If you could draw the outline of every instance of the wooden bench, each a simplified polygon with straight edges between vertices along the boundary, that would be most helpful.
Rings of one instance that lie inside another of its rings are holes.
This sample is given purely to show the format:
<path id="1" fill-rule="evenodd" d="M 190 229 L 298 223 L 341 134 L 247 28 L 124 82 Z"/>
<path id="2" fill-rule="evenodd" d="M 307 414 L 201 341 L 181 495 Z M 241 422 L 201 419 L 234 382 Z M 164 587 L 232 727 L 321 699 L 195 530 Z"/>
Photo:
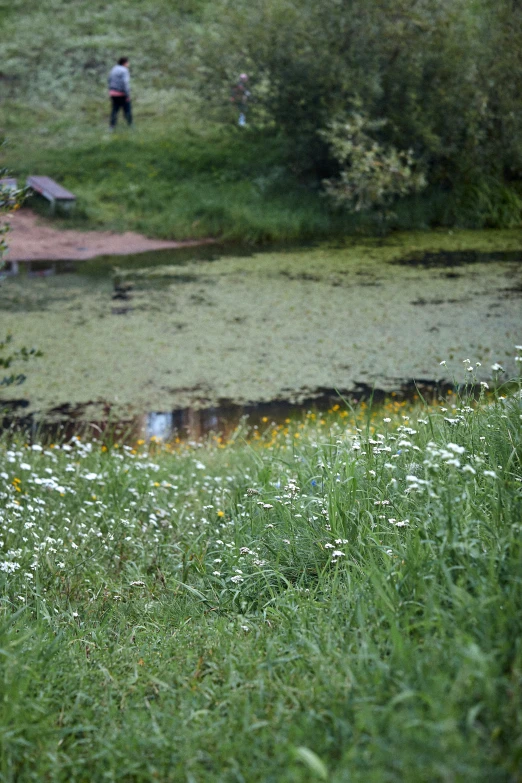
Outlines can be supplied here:
<path id="1" fill-rule="evenodd" d="M 57 205 L 66 210 L 70 210 L 76 201 L 76 196 L 61 186 L 49 177 L 45 176 L 31 176 L 27 178 L 27 186 L 50 202 L 52 213 Z"/>

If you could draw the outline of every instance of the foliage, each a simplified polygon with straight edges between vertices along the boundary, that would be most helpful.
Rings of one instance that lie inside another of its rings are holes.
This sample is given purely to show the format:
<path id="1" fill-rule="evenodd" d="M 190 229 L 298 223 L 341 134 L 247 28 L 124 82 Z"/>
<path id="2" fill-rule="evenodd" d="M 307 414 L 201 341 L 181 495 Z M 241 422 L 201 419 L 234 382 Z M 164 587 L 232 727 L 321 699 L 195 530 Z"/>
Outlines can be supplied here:
<path id="1" fill-rule="evenodd" d="M 415 163 L 412 151 L 402 152 L 391 146 L 386 147 L 370 137 L 369 132 L 380 130 L 385 123 L 370 122 L 367 116 L 354 112 L 347 118 L 333 122 L 323 134 L 340 166 L 340 176 L 336 179 L 325 180 L 323 184 L 327 193 L 338 206 L 359 212 L 363 210 L 367 211 L 376 208 L 386 215 L 386 208 L 397 199 L 418 191 L 426 186 L 424 173 L 415 171 Z"/>
<path id="2" fill-rule="evenodd" d="M 503 782 L 520 778 L 521 679 L 521 399 L 519 394 L 474 400 L 465 393 L 415 410 L 396 402 L 376 410 L 335 407 L 328 413 L 269 427 L 265 433 L 240 429 L 229 439 L 167 447 L 140 442 L 123 448 L 106 434 L 102 442 L 77 439 L 54 445 L 14 439 L 0 445 L 2 536 L 0 564 L 2 698 L 0 705 L 1 775 L 5 781 L 165 780 L 306 782 L 316 779 L 366 781 L 470 780 Z"/>
<path id="3" fill-rule="evenodd" d="M 42 356 L 41 352 L 34 349 L 28 349 L 24 346 L 17 350 L 11 349 L 12 335 L 8 334 L 4 340 L 0 340 L 0 370 L 8 370 L 12 364 L 18 361 L 27 361 L 33 357 Z M 20 207 L 25 192 L 19 189 L 0 187 L 0 216 L 7 215 Z M 0 272 L 4 263 L 3 259 L 7 248 L 6 236 L 9 230 L 9 222 L 4 222 L 0 227 Z M 16 374 L 0 376 L 0 387 L 14 384 L 19 385 L 24 382 L 26 376 L 20 373 Z M 0 171 L 0 176 L 5 177 L 8 172 Z"/>
<path id="4" fill-rule="evenodd" d="M 294 163 L 303 171 L 310 170 L 323 177 L 335 174 L 335 163 L 328 155 L 323 131 L 354 102 L 379 130 L 374 142 L 412 152 L 431 187 L 443 186 L 447 191 L 472 185 L 480 189 L 485 179 L 497 181 L 499 188 L 522 173 L 522 120 L 516 104 L 522 86 L 514 52 L 520 51 L 521 9 L 517 3 L 482 0 L 471 4 L 466 0 L 438 0 L 432 3 L 413 3 L 388 0 L 373 5 L 357 0 L 340 3 L 334 0 L 319 5 L 311 0 L 265 0 L 254 5 L 245 1 L 220 0 L 208 10 L 209 33 L 200 42 L 200 57 L 205 69 L 205 89 L 222 97 L 217 87 L 226 85 L 240 69 L 251 73 L 252 91 L 260 108 L 293 142 Z M 494 222 L 495 206 L 482 220 Z M 520 225 L 520 203 L 515 216 Z"/>
<path id="5" fill-rule="evenodd" d="M 0 224 L 0 272 L 2 268 L 4 256 L 7 249 L 6 237 L 9 230 L 9 225 L 8 221 L 5 217 L 19 208 L 23 199 L 23 190 L 12 188 L 5 186 L 0 186 L 0 219 L 3 218 Z M 8 174 L 6 170 L 0 169 L 0 179 L 6 179 Z M 0 148 L 4 145 L 2 141 Z"/>
<path id="6" fill-rule="evenodd" d="M 21 361 L 27 362 L 33 358 L 41 357 L 42 353 L 34 348 L 29 349 L 24 346 L 18 349 L 11 348 L 13 337 L 9 333 L 4 340 L 0 340 L 0 369 L 5 370 L 9 369 L 13 363 Z M 4 375 L 0 380 L 0 387 L 14 385 L 12 384 L 20 385 L 26 380 L 26 376 L 20 373 L 16 374 L 12 373 L 9 375 Z"/>

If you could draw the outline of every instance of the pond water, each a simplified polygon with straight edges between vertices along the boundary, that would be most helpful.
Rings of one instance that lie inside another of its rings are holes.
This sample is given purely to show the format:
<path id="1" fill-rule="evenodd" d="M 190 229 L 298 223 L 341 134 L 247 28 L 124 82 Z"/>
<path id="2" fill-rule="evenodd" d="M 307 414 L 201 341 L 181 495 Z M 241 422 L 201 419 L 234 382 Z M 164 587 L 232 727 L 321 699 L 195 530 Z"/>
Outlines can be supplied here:
<path id="1" fill-rule="evenodd" d="M 140 422 L 151 433 L 176 431 L 199 418 L 202 430 L 213 429 L 221 420 L 237 420 L 245 411 L 254 419 L 264 406 L 276 407 L 321 405 L 337 391 L 357 397 L 375 387 L 381 394 L 402 393 L 415 382 L 425 386 L 491 379 L 491 365 L 501 363 L 507 377 L 517 375 L 515 344 L 522 344 L 522 231 L 492 232 L 429 232 L 296 248 L 272 248 L 263 252 L 212 246 L 71 263 L 19 265 L 19 274 L 5 277 L 0 286 L 0 333 L 13 332 L 16 344 L 38 347 L 45 356 L 17 369 L 28 374 L 24 385 L 4 390 L 1 397 L 33 420 L 101 422 L 108 419 Z M 469 359 L 474 369 L 469 375 L 464 359 Z"/>

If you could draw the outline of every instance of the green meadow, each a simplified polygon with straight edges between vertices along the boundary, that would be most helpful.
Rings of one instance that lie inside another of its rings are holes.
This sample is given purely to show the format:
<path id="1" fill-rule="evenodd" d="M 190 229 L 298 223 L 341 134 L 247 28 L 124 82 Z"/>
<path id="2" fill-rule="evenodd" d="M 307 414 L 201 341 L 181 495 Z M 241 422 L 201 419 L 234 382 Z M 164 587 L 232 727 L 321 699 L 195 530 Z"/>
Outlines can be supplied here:
<path id="1" fill-rule="evenodd" d="M 28 443 L 18 437 L 3 440 L 0 449 L 2 484 L 0 772 L 1 781 L 266 781 L 485 781 L 515 782 L 522 773 L 521 716 L 521 419 L 520 392 L 490 397 L 483 381 L 481 399 L 453 395 L 433 406 L 392 403 L 375 410 L 337 405 L 322 416 L 312 412 L 295 421 L 254 431 L 242 426 L 228 438 L 168 446 L 110 440 Z"/>
<path id="2" fill-rule="evenodd" d="M 152 237 L 174 239 L 218 237 L 228 241 L 247 243 L 303 240 L 343 233 L 348 218 L 331 213 L 325 200 L 294 178 L 286 176 L 284 149 L 278 139 L 265 134 L 253 135 L 248 130 L 210 124 L 210 128 L 179 127 L 176 122 L 178 111 L 186 111 L 183 106 L 170 106 L 175 121 L 140 118 L 139 101 L 135 107 L 137 130 L 130 132 L 124 128 L 110 135 L 105 128 L 106 105 L 100 101 L 94 130 L 88 126 L 73 143 L 67 140 L 67 128 L 54 128 L 51 119 L 48 131 L 54 137 L 51 148 L 34 147 L 30 153 L 26 148 L 28 134 L 24 133 L 19 142 L 11 138 L 4 151 L 4 160 L 23 183 L 29 174 L 45 172 L 76 194 L 78 203 L 74 217 L 62 220 L 63 227 L 111 229 L 119 232 L 134 230 Z M 31 198 L 25 203 L 45 213 L 46 206 Z"/>

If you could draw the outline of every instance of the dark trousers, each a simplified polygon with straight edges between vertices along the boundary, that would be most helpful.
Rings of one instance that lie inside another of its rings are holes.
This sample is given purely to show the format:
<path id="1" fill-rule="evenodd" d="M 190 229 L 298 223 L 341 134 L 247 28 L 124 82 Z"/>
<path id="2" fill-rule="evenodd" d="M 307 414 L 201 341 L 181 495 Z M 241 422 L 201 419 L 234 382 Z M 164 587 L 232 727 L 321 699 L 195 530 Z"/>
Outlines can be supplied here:
<path id="1" fill-rule="evenodd" d="M 122 108 L 128 125 L 132 125 L 132 120 L 131 101 L 124 96 L 111 96 L 112 107 L 110 119 L 110 126 L 115 128 L 117 121 L 117 116 L 120 109 Z"/>

